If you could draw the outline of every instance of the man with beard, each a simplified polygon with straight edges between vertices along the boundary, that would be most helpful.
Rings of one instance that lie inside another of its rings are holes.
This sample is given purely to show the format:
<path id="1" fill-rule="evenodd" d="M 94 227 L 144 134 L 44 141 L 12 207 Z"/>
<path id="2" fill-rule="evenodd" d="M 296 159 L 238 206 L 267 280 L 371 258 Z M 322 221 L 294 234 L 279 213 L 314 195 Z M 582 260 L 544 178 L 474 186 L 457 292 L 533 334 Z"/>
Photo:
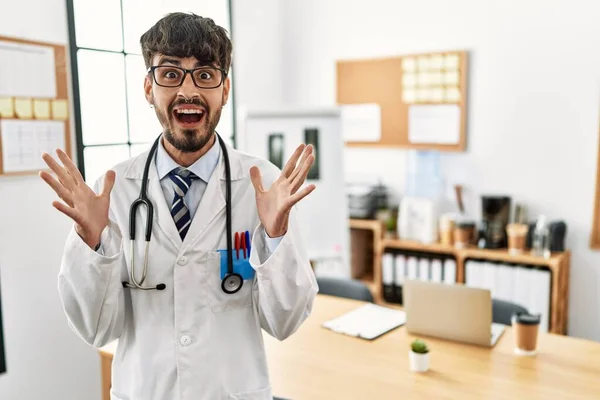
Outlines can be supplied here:
<path id="1" fill-rule="evenodd" d="M 146 99 L 155 110 L 163 130 L 149 151 L 117 165 L 97 182 L 93 190 L 87 186 L 76 167 L 64 152 L 56 151 L 61 164 L 47 153 L 42 156 L 54 174 L 39 173 L 63 201 L 54 201 L 53 206 L 75 222 L 65 248 L 58 281 L 59 293 L 70 327 L 88 344 L 98 347 L 119 339 L 113 363 L 111 398 L 117 400 L 272 399 L 261 329 L 282 341 L 296 331 L 310 313 L 318 286 L 302 245 L 295 219 L 295 205 L 314 189 L 314 185 L 303 185 L 314 158 L 312 147 L 301 144 L 281 171 L 269 162 L 235 150 L 223 142 L 215 131 L 230 90 L 229 72 L 232 46 L 225 30 L 210 19 L 192 14 L 176 13 L 165 16 L 140 38 L 147 71 L 144 83 Z M 139 196 L 138 208 L 130 208 Z"/>

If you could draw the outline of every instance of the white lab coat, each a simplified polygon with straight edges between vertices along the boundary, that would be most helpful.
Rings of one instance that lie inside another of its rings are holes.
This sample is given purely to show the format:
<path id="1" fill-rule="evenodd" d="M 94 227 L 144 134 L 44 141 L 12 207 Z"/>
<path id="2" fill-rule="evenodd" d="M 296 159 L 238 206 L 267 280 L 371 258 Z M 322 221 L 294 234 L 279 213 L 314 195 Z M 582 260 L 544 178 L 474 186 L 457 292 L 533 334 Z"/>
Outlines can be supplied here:
<path id="1" fill-rule="evenodd" d="M 153 227 L 148 259 L 148 273 L 144 286 L 166 283 L 166 290 L 123 289 L 122 282 L 129 281 L 130 262 L 129 219 L 130 205 L 139 195 L 143 171 L 148 152 L 115 166 L 116 180 L 111 196 L 109 225 L 102 234 L 103 255 L 92 251 L 73 230 L 68 238 L 58 280 L 59 293 L 70 325 L 87 344 L 99 347 L 119 338 L 118 348 L 114 357 L 111 400 L 217 400 L 221 399 L 270 400 L 272 396 L 261 328 L 281 341 L 295 332 L 310 313 L 318 287 L 300 238 L 293 209 L 288 230 L 272 255 L 267 256 L 263 229 L 256 211 L 255 193 L 248 171 L 253 164 L 259 166 L 267 189 L 281 172 L 272 164 L 228 147 L 232 180 L 232 232 L 249 230 L 252 236 L 250 262 L 256 271 L 254 281 L 245 281 L 241 290 L 234 294 L 225 294 L 221 289 L 219 249 L 226 249 L 225 172 L 222 153 L 183 243 L 176 229 L 158 179 L 154 161 L 149 173 L 148 196 L 154 205 Z M 136 272 L 139 280 L 142 273 L 145 243 L 144 237 L 146 214 L 142 206 L 137 213 L 135 251 Z M 98 181 L 95 191 L 103 186 Z"/>

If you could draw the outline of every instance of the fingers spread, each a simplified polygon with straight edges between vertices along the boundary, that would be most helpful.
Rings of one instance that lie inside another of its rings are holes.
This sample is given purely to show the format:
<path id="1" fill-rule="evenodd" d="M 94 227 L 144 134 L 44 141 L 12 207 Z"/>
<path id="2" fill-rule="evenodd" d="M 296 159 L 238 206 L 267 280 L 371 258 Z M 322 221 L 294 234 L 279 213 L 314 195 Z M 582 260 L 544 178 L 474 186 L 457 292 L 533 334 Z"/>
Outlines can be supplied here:
<path id="1" fill-rule="evenodd" d="M 316 187 L 314 184 L 310 184 L 305 187 L 301 190 L 292 195 L 289 200 L 289 205 L 290 209 L 293 206 L 313 191 Z"/>
<path id="2" fill-rule="evenodd" d="M 84 182 L 83 178 L 81 174 L 75 165 L 65 152 L 59 149 L 56 152 L 64 167 L 67 171 L 69 175 L 73 178 L 76 185 Z"/>
<path id="3" fill-rule="evenodd" d="M 250 172 L 251 180 L 256 192 L 259 193 L 263 192 L 264 190 L 262 183 L 262 179 L 260 171 L 258 167 L 254 166 L 250 168 Z"/>
<path id="4" fill-rule="evenodd" d="M 307 158 L 305 162 L 303 163 L 299 169 L 299 172 L 292 182 L 291 185 L 292 189 L 292 193 L 298 190 L 305 181 L 309 171 L 314 162 L 315 157 L 311 153 Z"/>
<path id="5" fill-rule="evenodd" d="M 57 163 L 55 159 L 48 154 L 43 152 L 42 157 L 43 159 L 51 170 L 55 173 L 62 184 L 69 189 L 71 189 L 75 183 L 73 179 L 61 165 Z"/>
<path id="6" fill-rule="evenodd" d="M 82 221 L 80 215 L 75 209 L 68 206 L 63 203 L 56 201 L 55 200 L 52 204 L 56 209 L 64 214 L 70 218 L 76 223 L 79 225 L 82 225 Z"/>
<path id="7" fill-rule="evenodd" d="M 313 149 L 312 145 L 308 145 L 303 152 L 299 162 L 292 173 L 291 173 L 289 177 L 290 181 L 293 181 L 300 173 L 302 169 L 302 167 L 307 160 L 307 159 L 312 153 Z"/>
<path id="8" fill-rule="evenodd" d="M 296 166 L 296 164 L 306 145 L 302 144 L 296 148 L 296 149 L 284 167 L 282 171 L 282 175 L 286 176 L 284 177 L 289 177 L 290 175 L 293 171 Z"/>
<path id="9" fill-rule="evenodd" d="M 61 199 L 71 207 L 73 207 L 72 194 L 73 193 L 68 190 L 61 184 L 50 174 L 44 171 L 40 171 L 39 175 L 56 193 Z"/>

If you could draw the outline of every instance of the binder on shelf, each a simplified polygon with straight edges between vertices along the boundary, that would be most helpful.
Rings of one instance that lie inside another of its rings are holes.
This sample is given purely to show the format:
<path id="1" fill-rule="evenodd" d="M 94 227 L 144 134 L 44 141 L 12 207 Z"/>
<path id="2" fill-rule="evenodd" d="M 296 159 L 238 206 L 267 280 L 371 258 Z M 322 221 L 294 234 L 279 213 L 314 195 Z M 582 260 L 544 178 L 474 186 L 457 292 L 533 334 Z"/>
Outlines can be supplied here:
<path id="1" fill-rule="evenodd" d="M 406 259 L 404 255 L 398 254 L 397 256 L 396 254 L 395 271 L 394 298 L 394 302 L 401 304 L 403 304 L 403 285 L 405 280 L 406 274 Z"/>
<path id="2" fill-rule="evenodd" d="M 394 266 L 395 256 L 391 253 L 384 253 L 382 256 L 382 277 L 383 295 L 383 299 L 388 302 L 393 302 L 395 297 L 394 276 L 395 264 Z"/>
<path id="3" fill-rule="evenodd" d="M 407 275 L 409 279 L 418 279 L 419 276 L 418 271 L 418 263 L 417 258 L 413 256 L 409 256 L 407 259 Z"/>
<path id="4" fill-rule="evenodd" d="M 420 280 L 425 281 L 429 281 L 430 279 L 430 263 L 428 258 L 423 257 L 418 259 L 419 277 Z"/>
<path id="5" fill-rule="evenodd" d="M 444 274 L 444 283 L 451 284 L 455 284 L 456 282 L 456 261 L 453 259 L 448 258 L 444 262 L 443 270 Z"/>
<path id="6" fill-rule="evenodd" d="M 437 258 L 431 260 L 431 280 L 434 282 L 441 283 L 443 279 L 443 273 L 442 260 Z"/>

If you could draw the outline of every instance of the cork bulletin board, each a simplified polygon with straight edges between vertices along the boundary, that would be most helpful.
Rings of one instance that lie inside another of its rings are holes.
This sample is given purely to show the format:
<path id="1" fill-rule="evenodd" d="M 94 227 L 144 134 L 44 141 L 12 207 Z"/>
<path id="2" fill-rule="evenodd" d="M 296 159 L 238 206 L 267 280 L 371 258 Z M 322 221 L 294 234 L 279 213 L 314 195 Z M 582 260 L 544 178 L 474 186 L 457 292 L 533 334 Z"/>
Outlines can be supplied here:
<path id="1" fill-rule="evenodd" d="M 346 141 L 346 145 L 352 147 L 386 147 L 424 149 L 433 149 L 458 152 L 465 151 L 467 134 L 468 54 L 465 50 L 444 52 L 415 54 L 377 59 L 342 60 L 337 62 L 336 70 L 337 78 L 337 105 L 376 104 L 380 111 L 380 134 L 376 139 L 365 141 L 356 140 Z"/>
<path id="2" fill-rule="evenodd" d="M 0 36 L 0 117 L 0 175 L 21 175 L 36 174 L 47 167 L 41 158 L 42 152 L 54 153 L 58 147 L 72 157 L 69 108 L 67 62 L 67 46 Z"/>

